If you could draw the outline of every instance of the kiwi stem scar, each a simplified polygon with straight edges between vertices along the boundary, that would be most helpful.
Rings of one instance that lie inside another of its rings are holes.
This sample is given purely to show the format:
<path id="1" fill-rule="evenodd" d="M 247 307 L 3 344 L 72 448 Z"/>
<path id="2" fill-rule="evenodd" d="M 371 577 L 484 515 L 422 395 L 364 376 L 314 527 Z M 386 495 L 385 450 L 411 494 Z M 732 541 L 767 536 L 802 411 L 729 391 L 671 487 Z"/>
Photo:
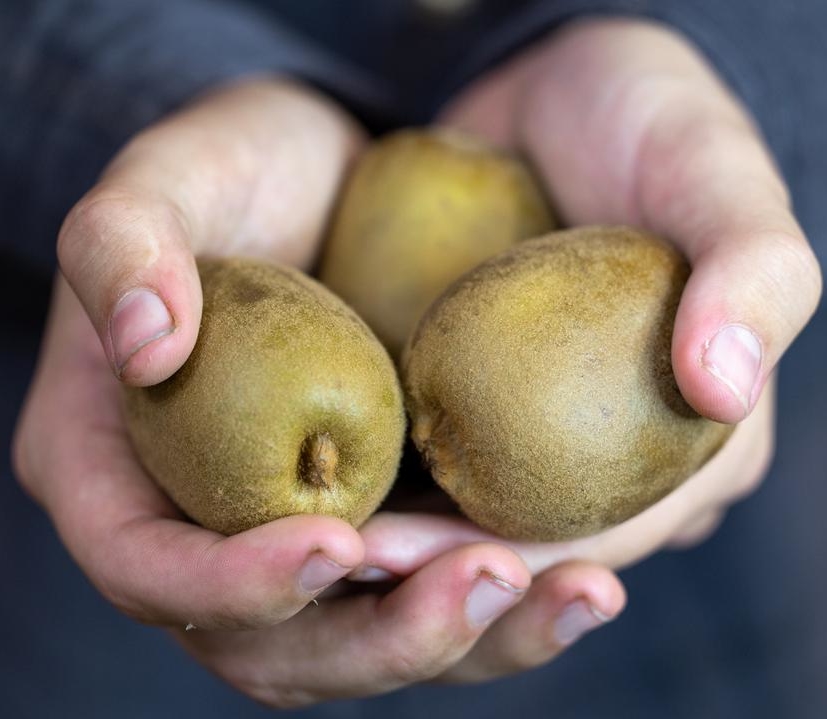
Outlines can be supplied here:
<path id="1" fill-rule="evenodd" d="M 301 446 L 298 468 L 299 477 L 304 482 L 315 487 L 324 488 L 331 488 L 335 479 L 338 462 L 338 450 L 330 435 L 326 433 L 319 433 L 307 436 Z"/>

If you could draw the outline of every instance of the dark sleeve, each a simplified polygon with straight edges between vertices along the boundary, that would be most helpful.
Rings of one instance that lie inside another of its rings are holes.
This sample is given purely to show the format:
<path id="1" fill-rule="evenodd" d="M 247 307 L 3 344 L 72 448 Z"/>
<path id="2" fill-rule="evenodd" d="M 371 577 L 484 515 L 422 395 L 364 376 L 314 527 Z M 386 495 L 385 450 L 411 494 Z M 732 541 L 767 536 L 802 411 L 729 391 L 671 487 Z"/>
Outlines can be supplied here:
<path id="1" fill-rule="evenodd" d="M 130 136 L 205 88 L 245 75 L 267 72 L 288 73 L 337 92 L 351 103 L 379 104 L 381 91 L 339 58 L 332 58 L 277 23 L 273 17 L 258 13 L 245 4 L 210 0 L 2 0 L 0 11 L 0 254 L 52 266 L 56 233 L 67 211 L 94 180 L 107 161 Z"/>

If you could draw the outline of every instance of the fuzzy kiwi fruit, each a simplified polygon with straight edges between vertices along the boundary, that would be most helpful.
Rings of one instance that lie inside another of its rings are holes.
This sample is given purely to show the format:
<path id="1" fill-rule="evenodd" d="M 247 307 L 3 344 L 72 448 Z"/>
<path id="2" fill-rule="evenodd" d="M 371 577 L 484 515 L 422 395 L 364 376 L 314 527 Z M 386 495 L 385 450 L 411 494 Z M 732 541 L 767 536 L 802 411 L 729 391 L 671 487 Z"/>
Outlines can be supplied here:
<path id="1" fill-rule="evenodd" d="M 436 479 L 472 521 L 507 538 L 555 541 L 590 535 L 626 520 L 662 498 L 703 465 L 727 439 L 732 428 L 701 417 L 683 400 L 672 373 L 670 347 L 675 313 L 690 268 L 673 248 L 651 235 L 621 227 L 583 227 L 554 233 L 522 243 L 482 264 L 453 284 L 425 314 L 407 346 L 401 367 L 414 440 Z"/>
<path id="2" fill-rule="evenodd" d="M 254 260 L 199 260 L 204 303 L 198 342 L 186 364 L 167 381 L 149 388 L 128 388 L 125 392 L 125 415 L 134 446 L 147 470 L 185 513 L 203 526 L 229 535 L 283 516 L 304 513 L 334 515 L 358 526 L 375 510 L 393 483 L 401 452 L 405 422 L 401 392 L 393 363 L 380 343 L 356 314 L 322 285 L 294 270 Z"/>
<path id="3" fill-rule="evenodd" d="M 408 336 L 430 303 L 458 276 L 518 241 L 547 232 L 555 226 L 543 194 L 529 170 L 516 156 L 495 149 L 472 136 L 444 129 L 410 130 L 394 132 L 373 144 L 361 158 L 347 184 L 332 223 L 319 268 L 319 278 L 363 317 L 396 360 Z"/>

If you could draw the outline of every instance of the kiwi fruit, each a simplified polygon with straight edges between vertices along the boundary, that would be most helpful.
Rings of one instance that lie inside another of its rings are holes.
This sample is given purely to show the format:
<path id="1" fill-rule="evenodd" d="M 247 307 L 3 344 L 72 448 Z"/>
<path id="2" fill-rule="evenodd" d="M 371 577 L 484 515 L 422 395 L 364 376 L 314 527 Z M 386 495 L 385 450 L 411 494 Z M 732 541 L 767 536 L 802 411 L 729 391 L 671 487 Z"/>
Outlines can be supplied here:
<path id="1" fill-rule="evenodd" d="M 146 469 L 183 512 L 203 526 L 225 534 L 233 534 L 280 517 L 295 514 L 322 514 L 340 517 L 357 527 L 376 509 L 393 483 L 406 431 L 401 391 L 393 361 L 363 321 L 327 288 L 296 270 L 248 259 L 210 259 L 198 261 L 204 300 L 202 321 L 196 346 L 185 365 L 167 381 L 148 388 L 125 388 L 125 416 L 135 449 Z"/>
<path id="2" fill-rule="evenodd" d="M 430 303 L 456 278 L 489 257 L 522 240 L 554 229 L 553 219 L 543 195 L 528 167 L 514 155 L 493 148 L 472 136 L 445 129 L 409 129 L 392 133 L 375 142 L 363 155 L 349 179 L 335 213 L 319 267 L 319 278 L 361 315 L 397 360 L 408 336 Z"/>
<path id="3" fill-rule="evenodd" d="M 672 325 L 689 269 L 684 259 L 664 241 L 632 228 L 595 226 L 564 230 L 518 244 L 459 278 L 426 312 L 408 343 L 401 366 L 413 438 L 437 482 L 473 522 L 504 537 L 524 540 L 557 541 L 590 535 L 628 519 L 659 500 L 701 467 L 723 445 L 733 428 L 701 417 L 682 399 L 671 369 Z"/>

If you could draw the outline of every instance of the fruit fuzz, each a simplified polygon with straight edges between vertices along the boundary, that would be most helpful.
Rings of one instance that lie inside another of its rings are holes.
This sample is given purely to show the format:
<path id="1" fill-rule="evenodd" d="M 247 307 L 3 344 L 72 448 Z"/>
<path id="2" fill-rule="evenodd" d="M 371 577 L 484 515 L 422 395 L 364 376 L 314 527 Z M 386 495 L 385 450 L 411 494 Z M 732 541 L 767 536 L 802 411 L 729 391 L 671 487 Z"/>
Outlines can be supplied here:
<path id="1" fill-rule="evenodd" d="M 402 130 L 376 141 L 362 157 L 347 184 L 326 243 L 319 273 L 320 279 L 363 317 L 396 360 L 420 316 L 449 283 L 482 261 L 521 240 L 552 230 L 555 226 L 542 192 L 526 166 L 516 157 L 483 144 L 480 140 L 451 130 Z"/>
<path id="2" fill-rule="evenodd" d="M 401 367 L 414 440 L 436 479 L 467 516 L 481 526 L 511 539 L 555 541 L 590 535 L 628 519 L 660 499 L 700 468 L 722 445 L 733 429 L 701 417 L 684 402 L 671 369 L 671 337 L 677 306 L 690 269 L 677 251 L 651 235 L 619 227 L 582 227 L 523 242 L 480 265 L 454 283 L 425 314 L 407 346 Z"/>
<path id="3" fill-rule="evenodd" d="M 250 260 L 200 260 L 199 265 L 204 300 L 202 321 L 197 344 L 185 365 L 168 380 L 154 387 L 125 389 L 125 414 L 136 451 L 148 472 L 187 515 L 206 527 L 229 535 L 283 516 L 295 514 L 325 514 L 340 517 L 357 527 L 376 509 L 393 482 L 401 452 L 405 424 L 401 393 L 393 364 L 382 346 L 356 314 L 323 286 L 295 270 Z"/>

